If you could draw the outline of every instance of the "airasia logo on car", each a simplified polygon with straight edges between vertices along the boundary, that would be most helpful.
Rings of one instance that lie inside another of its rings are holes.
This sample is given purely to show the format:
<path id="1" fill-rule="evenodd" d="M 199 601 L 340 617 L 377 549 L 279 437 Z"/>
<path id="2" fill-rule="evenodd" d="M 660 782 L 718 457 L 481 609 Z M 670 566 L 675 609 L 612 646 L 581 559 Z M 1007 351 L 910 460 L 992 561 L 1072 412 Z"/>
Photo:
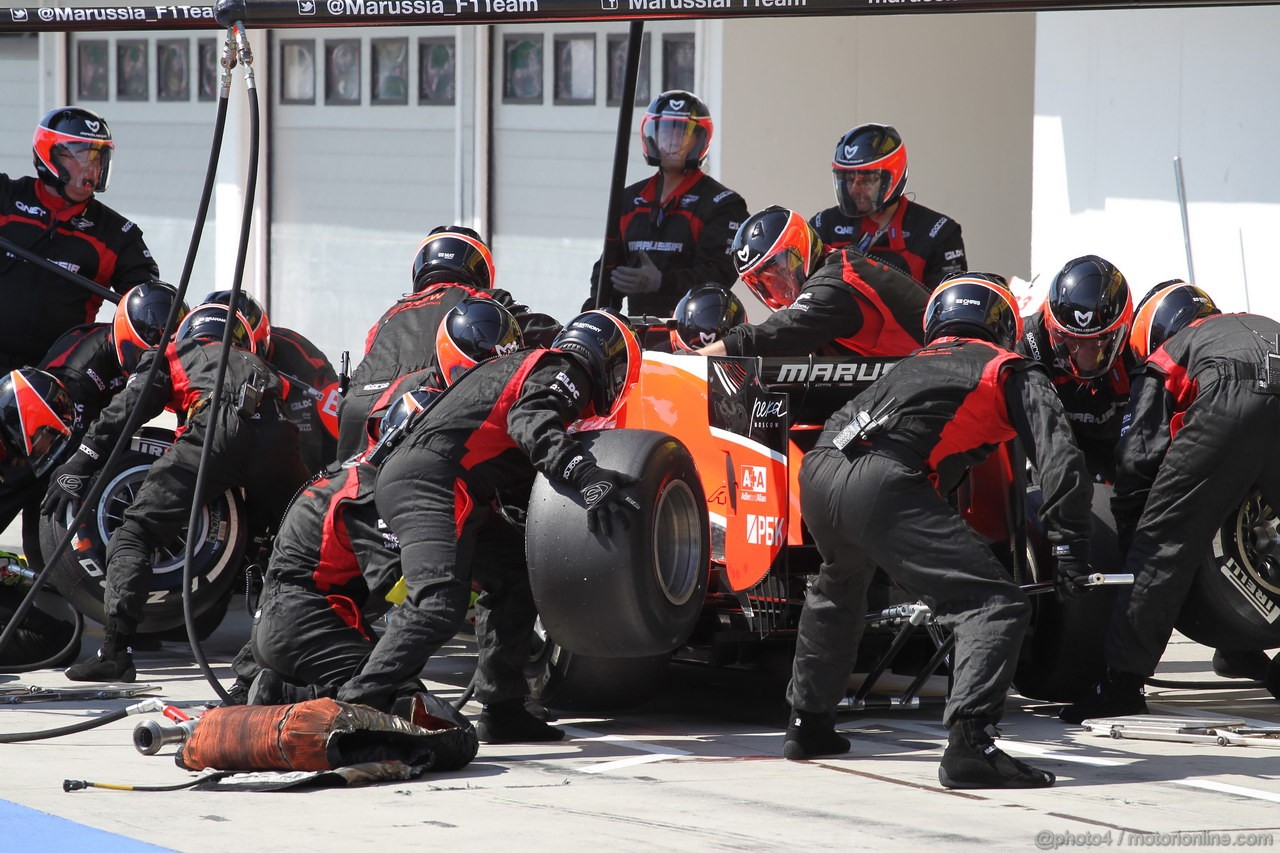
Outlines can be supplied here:
<path id="1" fill-rule="evenodd" d="M 784 538 L 785 528 L 785 521 L 781 518 L 773 516 L 747 514 L 747 540 L 749 544 L 772 546 L 781 544 Z"/>

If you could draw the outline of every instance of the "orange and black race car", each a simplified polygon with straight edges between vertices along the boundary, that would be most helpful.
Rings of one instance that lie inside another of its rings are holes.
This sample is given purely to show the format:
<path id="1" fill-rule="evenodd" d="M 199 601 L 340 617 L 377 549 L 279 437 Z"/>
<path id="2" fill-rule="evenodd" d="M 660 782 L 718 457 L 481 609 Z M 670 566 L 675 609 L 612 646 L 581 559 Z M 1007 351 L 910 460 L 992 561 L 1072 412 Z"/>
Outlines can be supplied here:
<path id="1" fill-rule="evenodd" d="M 576 494 L 539 477 L 529 501 L 526 546 L 544 640 L 529 668 L 533 695 L 559 707 L 618 707 L 643 702 L 654 693 L 671 660 L 709 665 L 748 665 L 767 660 L 788 660 L 807 584 L 821 562 L 800 513 L 797 477 L 803 453 L 815 442 L 828 415 L 890 369 L 898 359 L 860 357 L 714 358 L 647 351 L 638 384 L 614 420 L 582 423 L 579 433 L 602 464 L 639 478 L 641 522 L 609 538 L 589 534 Z M 1255 496 L 1224 521 L 1178 626 L 1185 634 L 1214 647 L 1270 647 L 1280 643 L 1280 578 L 1264 504 Z M 1053 594 L 1032 596 L 1034 615 L 1014 685 L 1024 696 L 1066 702 L 1091 686 L 1103 667 L 1101 646 L 1115 587 L 1077 600 L 1058 603 Z M 1019 451 L 1011 445 L 975 469 L 952 497 L 965 519 L 988 542 L 1019 584 L 1049 586 L 1054 571 L 1036 514 L 1038 490 L 1028 485 Z M 1101 571 L 1120 571 L 1107 484 L 1095 489 L 1094 565 Z M 942 636 L 920 631 L 896 658 L 895 671 L 910 670 L 931 658 Z M 880 575 L 870 594 L 871 615 L 918 600 Z M 856 670 L 870 670 L 895 633 L 871 627 Z"/>

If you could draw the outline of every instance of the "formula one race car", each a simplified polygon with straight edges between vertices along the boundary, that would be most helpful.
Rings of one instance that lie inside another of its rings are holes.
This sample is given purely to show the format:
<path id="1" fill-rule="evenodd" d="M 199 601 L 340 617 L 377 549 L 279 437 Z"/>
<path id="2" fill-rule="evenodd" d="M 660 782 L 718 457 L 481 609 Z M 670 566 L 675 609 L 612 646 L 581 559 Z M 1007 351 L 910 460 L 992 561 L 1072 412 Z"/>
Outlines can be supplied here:
<path id="1" fill-rule="evenodd" d="M 534 695 L 552 706 L 589 708 L 639 704 L 651 696 L 671 659 L 715 665 L 749 664 L 771 651 L 789 655 L 806 589 L 821 562 L 799 511 L 798 466 L 829 414 L 892 367 L 897 358 L 714 358 L 646 352 L 639 382 L 613 422 L 584 423 L 580 436 L 601 463 L 639 478 L 640 523 L 607 538 L 589 534 L 576 493 L 540 477 L 529 501 L 526 536 L 531 578 L 541 617 L 543 643 L 531 663 L 530 682 Z M 1218 648 L 1266 648 L 1280 645 L 1280 567 L 1275 512 L 1255 495 L 1224 521 L 1178 626 L 1188 637 Z M 1062 604 L 1052 594 L 1032 596 L 1034 614 L 1014 684 L 1022 694 L 1051 701 L 1070 701 L 1093 684 L 1102 669 L 1101 645 L 1114 593 L 1106 589 Z M 1042 584 L 1053 579 L 1053 562 L 1035 514 L 1039 490 L 1027 486 L 1019 450 L 1010 445 L 973 470 L 952 498 L 965 519 L 991 546 L 1018 584 Z M 1120 571 L 1107 485 L 1096 486 L 1094 564 L 1104 571 Z M 871 592 L 871 612 L 918 600 L 880 575 Z M 878 655 L 889 639 L 869 629 L 862 656 Z"/>

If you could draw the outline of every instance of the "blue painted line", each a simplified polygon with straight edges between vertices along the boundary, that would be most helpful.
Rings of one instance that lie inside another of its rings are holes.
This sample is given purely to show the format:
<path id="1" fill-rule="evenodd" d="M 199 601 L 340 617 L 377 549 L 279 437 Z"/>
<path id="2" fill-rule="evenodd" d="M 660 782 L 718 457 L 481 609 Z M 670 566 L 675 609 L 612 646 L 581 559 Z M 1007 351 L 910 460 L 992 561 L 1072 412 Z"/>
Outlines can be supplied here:
<path id="1" fill-rule="evenodd" d="M 4 800 L 0 800 L 0 834 L 6 849 L 17 849 L 17 845 L 27 842 L 33 845 L 29 848 L 53 851 L 89 850 L 99 853 L 173 853 L 172 848 L 165 848 L 87 826 Z"/>

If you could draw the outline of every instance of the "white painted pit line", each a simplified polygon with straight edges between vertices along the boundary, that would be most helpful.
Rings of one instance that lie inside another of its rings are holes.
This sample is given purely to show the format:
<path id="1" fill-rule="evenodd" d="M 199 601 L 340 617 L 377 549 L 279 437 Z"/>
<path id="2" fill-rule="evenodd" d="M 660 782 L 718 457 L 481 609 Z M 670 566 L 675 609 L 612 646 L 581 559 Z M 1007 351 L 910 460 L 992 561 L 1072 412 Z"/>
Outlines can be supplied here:
<path id="1" fill-rule="evenodd" d="M 628 736 L 602 734 L 575 726 L 561 725 L 559 728 L 579 741 L 593 741 L 613 743 L 645 754 L 577 768 L 579 772 L 595 774 L 609 772 L 639 765 L 674 759 L 691 755 L 691 752 L 671 747 L 659 746 Z"/>

